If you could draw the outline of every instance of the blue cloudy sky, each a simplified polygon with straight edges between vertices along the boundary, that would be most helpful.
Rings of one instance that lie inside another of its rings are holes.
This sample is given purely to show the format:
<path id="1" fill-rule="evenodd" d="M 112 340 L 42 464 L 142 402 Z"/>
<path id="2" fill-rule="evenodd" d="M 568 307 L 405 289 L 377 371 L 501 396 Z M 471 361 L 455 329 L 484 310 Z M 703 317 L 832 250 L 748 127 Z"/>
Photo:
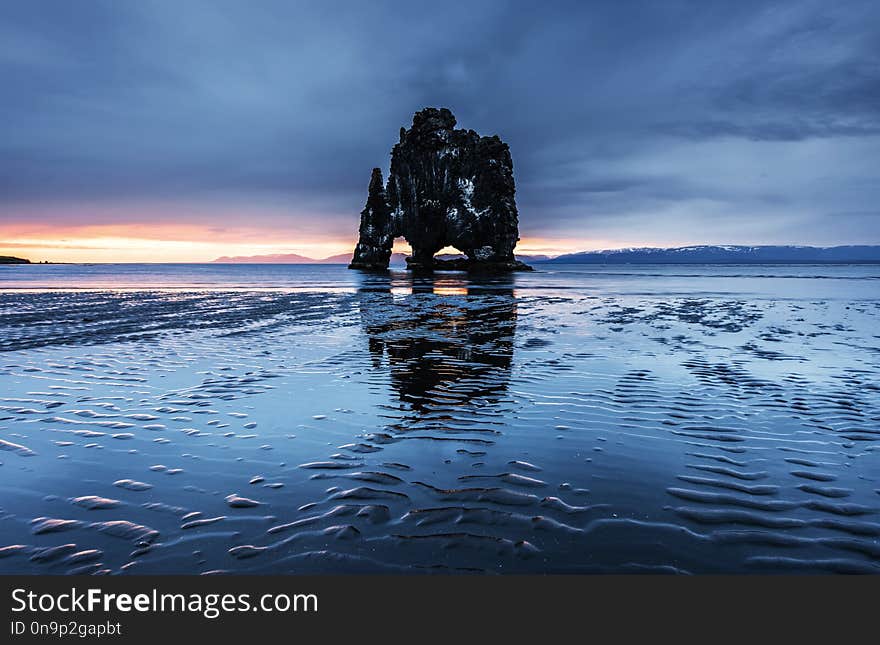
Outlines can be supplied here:
<path id="1" fill-rule="evenodd" d="M 0 253 L 30 254 L 37 259 L 208 259 L 219 254 L 294 252 L 322 256 L 350 249 L 372 166 L 386 167 L 399 129 L 423 106 L 447 106 L 462 126 L 499 135 L 512 146 L 524 250 L 557 252 L 584 248 L 702 243 L 880 243 L 880 3 L 710 1 L 477 2 L 103 1 L 4 1 L 0 27 Z"/>

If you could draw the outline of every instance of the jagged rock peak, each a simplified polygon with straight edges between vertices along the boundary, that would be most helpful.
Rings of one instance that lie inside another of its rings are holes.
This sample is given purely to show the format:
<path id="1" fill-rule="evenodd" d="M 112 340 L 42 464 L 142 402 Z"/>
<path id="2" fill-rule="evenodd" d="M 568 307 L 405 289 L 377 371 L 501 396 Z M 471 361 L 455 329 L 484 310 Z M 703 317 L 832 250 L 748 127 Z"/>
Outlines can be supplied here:
<path id="1" fill-rule="evenodd" d="M 441 147 L 447 145 L 450 139 L 450 131 L 454 130 L 457 121 L 452 113 L 446 108 L 426 108 L 414 115 L 412 126 L 409 131 L 402 129 L 401 144 L 419 145 L 433 147 Z"/>
<path id="2" fill-rule="evenodd" d="M 401 128 L 399 142 L 392 148 L 390 176 L 383 190 L 380 170 L 373 169 L 366 206 L 361 214 L 360 236 L 350 268 L 387 269 L 394 238 L 403 236 L 413 248 L 413 257 L 408 259 L 409 268 L 434 268 L 441 265 L 433 257 L 442 247 L 453 246 L 467 257 L 453 268 L 496 270 L 529 270 L 527 266 L 514 260 L 513 251 L 518 239 L 518 215 L 516 207 L 512 160 L 508 146 L 496 136 L 482 137 L 472 130 L 455 129 L 456 119 L 447 108 L 425 108 L 415 114 L 410 129 Z"/>
<path id="3" fill-rule="evenodd" d="M 393 232 L 393 224 L 380 168 L 373 168 L 371 175 L 365 207 L 362 211 L 359 230 L 359 241 L 356 248 L 349 268 L 373 269 L 380 268 L 387 268 L 391 255 L 394 237 Z"/>

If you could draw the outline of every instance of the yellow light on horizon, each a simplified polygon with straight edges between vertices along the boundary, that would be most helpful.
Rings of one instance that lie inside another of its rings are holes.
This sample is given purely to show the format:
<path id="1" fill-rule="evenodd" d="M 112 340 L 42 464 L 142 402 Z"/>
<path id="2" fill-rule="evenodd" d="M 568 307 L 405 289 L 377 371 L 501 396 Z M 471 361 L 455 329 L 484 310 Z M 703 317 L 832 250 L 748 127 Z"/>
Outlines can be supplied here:
<path id="1" fill-rule="evenodd" d="M 243 257 L 282 254 L 294 254 L 319 259 L 351 251 L 334 242 L 239 244 L 222 242 L 179 240 L 160 240 L 124 237 L 101 237 L 97 238 L 58 239 L 18 239 L 8 246 L 0 240 L 0 255 L 9 255 L 28 258 L 33 262 L 43 261 L 69 263 L 195 263 L 211 262 L 221 257 Z"/>
<path id="2" fill-rule="evenodd" d="M 222 257 L 237 257 L 246 258 L 254 256 L 294 254 L 318 260 L 333 256 L 352 253 L 356 240 L 345 238 L 277 239 L 264 229 L 243 229 L 239 231 L 226 231 L 221 235 L 207 228 L 184 224 L 155 226 L 147 232 L 142 225 L 72 227 L 52 233 L 42 230 L 28 230 L 26 226 L 0 225 L 0 254 L 27 258 L 34 262 L 109 263 L 207 263 Z M 658 246 L 648 241 L 622 243 L 618 240 L 524 237 L 515 250 L 516 254 L 554 256 L 566 253 L 626 246 Z M 412 254 L 411 247 L 404 239 L 396 239 L 393 248 L 394 253 Z M 438 253 L 457 254 L 459 250 L 447 246 Z"/>

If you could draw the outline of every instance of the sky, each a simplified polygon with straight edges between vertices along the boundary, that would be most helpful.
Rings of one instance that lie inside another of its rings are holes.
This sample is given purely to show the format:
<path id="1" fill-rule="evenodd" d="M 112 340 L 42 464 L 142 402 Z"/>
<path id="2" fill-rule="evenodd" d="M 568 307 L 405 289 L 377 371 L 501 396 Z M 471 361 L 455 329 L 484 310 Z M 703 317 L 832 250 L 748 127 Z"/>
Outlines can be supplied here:
<path id="1" fill-rule="evenodd" d="M 390 149 L 414 112 L 426 106 L 449 107 L 462 127 L 497 135 L 511 145 L 522 236 L 517 252 L 555 254 L 586 249 L 699 244 L 879 244 L 880 232 L 880 4 L 874 0 L 765 2 L 695 1 L 402 2 L 174 1 L 13 0 L 3 3 L 0 31 L 0 254 L 54 261 L 207 261 L 222 255 L 289 253 L 320 257 L 352 250 L 372 166 L 388 169 Z"/>

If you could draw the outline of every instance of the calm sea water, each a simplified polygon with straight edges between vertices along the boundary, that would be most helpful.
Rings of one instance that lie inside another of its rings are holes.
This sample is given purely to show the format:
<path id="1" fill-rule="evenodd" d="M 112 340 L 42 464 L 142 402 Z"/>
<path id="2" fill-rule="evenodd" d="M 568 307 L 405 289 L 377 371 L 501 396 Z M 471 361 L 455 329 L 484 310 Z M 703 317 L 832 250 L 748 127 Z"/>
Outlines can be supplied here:
<path id="1" fill-rule="evenodd" d="M 876 266 L 537 266 L 539 271 L 484 280 L 453 272 L 418 278 L 403 271 L 368 275 L 329 265 L 0 265 L 0 572 L 52 573 L 567 572 L 880 572 L 880 466 L 876 441 L 880 438 L 880 268 Z"/>
<path id="2" fill-rule="evenodd" d="M 434 279 L 414 278 L 402 268 L 395 268 L 385 277 L 350 271 L 343 265 L 179 264 L 112 264 L 0 265 L 0 290 L 117 289 L 131 290 L 144 289 L 271 289 L 355 290 L 374 279 L 416 284 L 473 282 L 482 287 L 500 286 L 532 291 L 555 289 L 631 294 L 737 294 L 776 297 L 805 297 L 812 293 L 824 297 L 837 295 L 876 298 L 880 265 L 644 265 L 634 266 L 555 265 L 538 263 L 536 272 L 472 281 L 460 272 L 438 272 Z"/>

